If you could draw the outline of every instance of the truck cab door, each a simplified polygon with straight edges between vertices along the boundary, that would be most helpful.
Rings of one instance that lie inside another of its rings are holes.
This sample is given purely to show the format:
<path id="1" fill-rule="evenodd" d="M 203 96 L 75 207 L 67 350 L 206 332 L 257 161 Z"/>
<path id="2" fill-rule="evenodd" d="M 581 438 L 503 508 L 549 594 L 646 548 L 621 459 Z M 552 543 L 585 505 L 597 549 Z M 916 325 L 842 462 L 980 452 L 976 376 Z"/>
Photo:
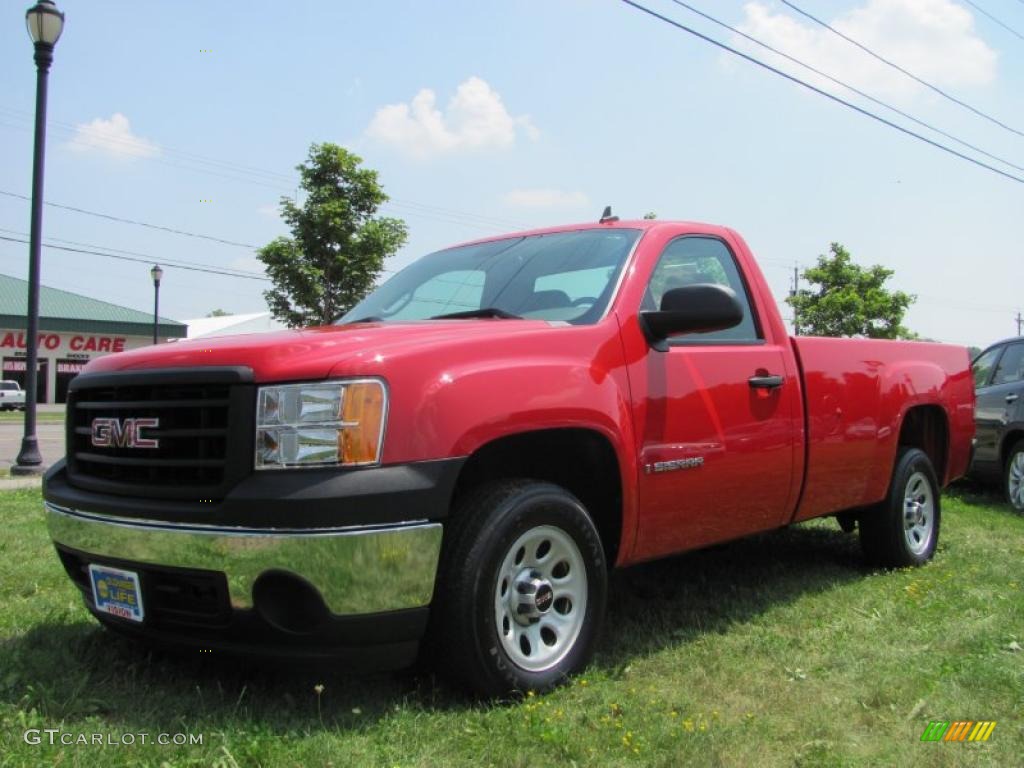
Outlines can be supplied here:
<path id="1" fill-rule="evenodd" d="M 1001 444 L 1007 425 L 1020 420 L 1024 408 L 1024 342 L 1016 342 L 986 351 L 973 365 L 976 379 L 976 438 L 974 459 L 978 469 L 991 474 L 998 474 L 1002 472 Z"/>
<path id="2" fill-rule="evenodd" d="M 654 557 L 781 526 L 792 514 L 796 451 L 801 449 L 802 411 L 794 359 L 788 344 L 771 343 L 764 336 L 733 253 L 724 241 L 711 236 L 684 236 L 668 242 L 652 274 L 642 308 L 655 310 L 666 290 L 693 283 L 717 283 L 733 288 L 744 309 L 744 319 L 736 328 L 672 337 L 663 352 L 652 348 L 631 368 L 630 381 L 647 383 L 636 388 L 647 393 L 644 404 L 636 410 L 641 472 L 638 484 L 640 509 L 636 555 L 639 559 Z"/>

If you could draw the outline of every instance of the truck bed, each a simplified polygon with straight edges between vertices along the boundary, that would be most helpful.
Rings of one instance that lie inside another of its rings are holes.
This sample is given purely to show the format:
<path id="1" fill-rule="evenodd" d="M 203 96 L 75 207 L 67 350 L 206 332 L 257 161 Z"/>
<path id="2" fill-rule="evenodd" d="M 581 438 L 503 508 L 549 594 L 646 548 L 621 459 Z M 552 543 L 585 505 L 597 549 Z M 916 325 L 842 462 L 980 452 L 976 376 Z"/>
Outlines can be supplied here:
<path id="1" fill-rule="evenodd" d="M 801 373 L 806 428 L 804 485 L 792 521 L 798 521 L 875 503 L 885 496 L 905 414 L 914 407 L 932 408 L 931 416 L 948 431 L 948 450 L 944 466 L 935 467 L 943 486 L 966 473 L 973 434 L 974 393 L 967 354 L 963 347 L 928 342 L 806 337 L 792 337 L 792 344 Z"/>

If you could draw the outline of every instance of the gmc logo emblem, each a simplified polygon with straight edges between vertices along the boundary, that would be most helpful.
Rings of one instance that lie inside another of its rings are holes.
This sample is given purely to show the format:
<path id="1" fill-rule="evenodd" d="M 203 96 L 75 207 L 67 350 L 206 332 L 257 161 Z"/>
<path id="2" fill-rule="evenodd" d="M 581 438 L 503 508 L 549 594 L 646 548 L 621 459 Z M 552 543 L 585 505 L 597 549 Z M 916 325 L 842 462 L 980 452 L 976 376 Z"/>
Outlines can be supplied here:
<path id="1" fill-rule="evenodd" d="M 121 447 L 155 449 L 159 447 L 159 439 L 144 437 L 141 432 L 142 429 L 159 427 L 159 418 L 128 418 L 121 420 L 114 418 L 101 417 L 93 419 L 91 426 L 91 444 L 96 447 Z"/>

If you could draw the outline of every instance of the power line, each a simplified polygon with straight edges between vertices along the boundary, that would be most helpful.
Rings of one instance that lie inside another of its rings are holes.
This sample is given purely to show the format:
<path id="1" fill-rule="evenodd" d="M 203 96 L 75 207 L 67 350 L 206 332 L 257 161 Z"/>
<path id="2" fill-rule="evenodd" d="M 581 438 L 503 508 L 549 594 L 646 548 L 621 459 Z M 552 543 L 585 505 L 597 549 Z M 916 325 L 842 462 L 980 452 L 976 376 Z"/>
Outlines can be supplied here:
<path id="1" fill-rule="evenodd" d="M 796 12 L 865 52 L 877 60 L 882 62 L 950 101 L 995 124 L 1015 134 L 1024 137 L 1024 132 L 1013 127 L 963 101 L 921 78 L 888 59 L 876 53 L 866 46 L 839 31 L 829 24 L 797 6 L 788 0 L 781 0 L 781 2 Z"/>
<path id="2" fill-rule="evenodd" d="M 114 247 L 49 236 L 46 238 L 52 243 L 61 243 L 89 249 L 100 249 L 111 254 L 121 254 L 140 258 L 147 262 L 157 261 L 173 266 L 186 266 L 207 269 L 214 269 L 242 277 L 261 276 L 257 273 L 232 267 L 223 267 L 179 259 L 175 257 L 168 259 L 163 259 L 150 254 L 116 248 Z M 25 238 L 29 237 L 28 233 L 4 228 L 0 228 L 0 232 Z"/>
<path id="3" fill-rule="evenodd" d="M 185 270 L 238 278 L 269 281 L 269 277 L 237 271 L 230 271 L 200 266 L 174 261 L 157 259 L 150 257 L 142 258 L 68 246 L 62 246 L 50 243 L 42 243 L 43 248 L 83 254 L 103 256 L 120 260 L 139 263 L 150 264 L 158 260 L 160 264 Z M 27 244 L 29 240 L 0 235 L 0 240 Z"/>
<path id="4" fill-rule="evenodd" d="M 1018 38 L 1024 41 L 1024 35 L 1023 35 L 988 12 L 971 0 L 964 0 L 962 1 L 974 8 L 979 12 Z"/>
<path id="5" fill-rule="evenodd" d="M 416 209 L 477 220 L 483 223 L 499 225 L 503 227 L 513 226 L 519 228 L 525 228 L 533 225 L 512 219 L 508 219 L 464 212 L 456 210 L 399 198 L 389 197 L 389 203 L 396 206 Z"/>
<path id="6" fill-rule="evenodd" d="M 145 153 L 153 151 L 186 161 L 205 165 L 232 172 L 265 177 L 264 181 L 287 182 L 293 189 L 295 179 L 291 176 L 277 172 L 204 156 L 179 150 L 163 145 L 137 138 L 105 134 L 101 134 L 97 140 L 98 144 L 110 147 L 120 147 Z M 77 134 L 80 127 L 64 121 L 50 118 L 48 122 L 50 128 L 69 134 Z M 0 111 L 8 113 L 8 116 L 27 121 L 34 119 L 32 114 L 21 110 L 0 106 Z M 153 155 L 146 159 L 154 160 Z"/>
<path id="7" fill-rule="evenodd" d="M 178 157 L 189 163 L 211 166 L 219 171 L 225 170 L 259 178 L 247 178 L 188 166 L 155 157 L 146 157 L 148 161 L 240 182 L 274 189 L 291 197 L 299 182 L 297 177 L 270 170 L 202 156 L 159 145 L 160 153 Z M 509 227 L 524 228 L 530 226 L 522 222 L 437 206 L 399 198 L 391 198 L 390 203 L 400 208 L 404 207 L 414 209 L 410 214 L 444 222 L 493 230 L 503 230 Z M 116 136 L 103 136 L 102 143 L 131 149 L 150 146 L 147 142 Z M 77 127 L 71 124 L 51 119 L 50 125 L 69 134 L 77 133 Z M 0 112 L 6 112 L 18 119 L 31 121 L 31 115 L 22 111 L 0 106 Z M 30 125 L 18 126 L 0 122 L 0 124 L 30 130 Z"/>
<path id="8" fill-rule="evenodd" d="M 926 143 L 942 151 L 1000 175 L 1008 179 L 1024 184 L 1024 178 L 1019 177 L 971 157 L 867 110 L 785 72 L 739 50 L 712 38 L 639 4 L 633 0 L 621 0 L 626 4 L 717 47 L 727 51 L 822 96 L 887 126 Z"/>
<path id="9" fill-rule="evenodd" d="M 223 244 L 251 249 L 257 249 L 255 245 L 225 239 L 213 236 L 195 233 L 155 224 L 116 216 L 67 205 L 44 201 L 44 205 L 118 222 L 131 224 L 165 232 L 211 241 Z M 31 201 L 31 197 L 8 191 L 0 190 L 0 195 L 16 198 L 27 201 Z"/>
<path id="10" fill-rule="evenodd" d="M 811 72 L 909 120 L 972 150 L 1024 173 L 1024 166 L 1017 165 L 957 137 L 875 97 L 792 56 L 680 0 L 670 1 L 717 25 L 753 43 L 806 69 Z"/>
<path id="11" fill-rule="evenodd" d="M 419 217 L 438 222 L 465 227 L 489 233 L 503 232 L 508 230 L 508 227 L 502 227 L 492 224 L 459 218 L 454 215 L 437 214 L 417 209 L 411 209 L 400 207 L 397 203 L 387 202 L 382 204 L 382 212 L 404 217 Z"/>
<path id="12" fill-rule="evenodd" d="M 269 282 L 271 278 L 242 270 L 237 270 L 214 268 L 193 262 L 163 259 L 135 252 L 121 252 L 133 255 L 125 255 L 95 250 L 94 248 L 106 248 L 106 246 L 96 246 L 81 248 L 57 245 L 53 243 L 43 243 L 42 247 L 50 249 L 82 254 L 101 256 L 136 263 L 151 264 L 155 261 L 162 265 L 188 271 Z M 916 298 L 937 302 L 967 311 L 980 312 L 1003 312 L 1007 309 L 987 305 L 981 306 L 933 296 L 918 294 Z M 0 235 L 0 241 L 24 244 L 28 244 L 29 240 Z M 799 286 L 798 268 L 794 264 L 792 286 Z M 448 304 L 444 301 L 420 298 L 425 302 Z M 393 269 L 382 269 L 386 273 L 395 273 Z M 795 295 L 792 287 L 789 295 Z M 14 232 L 3 228 L 3 232 Z M 64 240 L 60 242 L 76 242 Z M 87 246 L 91 244 L 79 243 Z"/>

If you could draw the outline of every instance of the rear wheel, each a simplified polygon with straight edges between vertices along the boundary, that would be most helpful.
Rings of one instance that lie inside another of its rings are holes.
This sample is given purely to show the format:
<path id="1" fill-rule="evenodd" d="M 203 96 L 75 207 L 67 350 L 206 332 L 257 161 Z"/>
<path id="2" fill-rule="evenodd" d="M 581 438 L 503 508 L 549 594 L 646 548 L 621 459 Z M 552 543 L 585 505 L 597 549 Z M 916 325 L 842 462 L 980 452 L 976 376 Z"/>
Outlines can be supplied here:
<path id="1" fill-rule="evenodd" d="M 521 480 L 492 484 L 475 491 L 459 505 L 448 530 L 432 608 L 430 644 L 442 669 L 484 696 L 502 696 L 510 693 L 546 690 L 559 684 L 588 663 L 605 611 L 607 575 L 602 545 L 596 528 L 582 504 L 563 488 L 547 483 Z"/>
<path id="2" fill-rule="evenodd" d="M 927 455 L 917 448 L 901 448 L 898 454 L 886 500 L 861 514 L 859 525 L 862 548 L 870 562 L 885 567 L 904 567 L 924 564 L 933 557 L 938 541 L 941 518 L 940 490 L 934 469 Z"/>
<path id="3" fill-rule="evenodd" d="M 1024 438 L 1017 441 L 1011 449 L 1007 459 L 1004 475 L 1004 488 L 1008 502 L 1018 513 L 1024 513 Z"/>

